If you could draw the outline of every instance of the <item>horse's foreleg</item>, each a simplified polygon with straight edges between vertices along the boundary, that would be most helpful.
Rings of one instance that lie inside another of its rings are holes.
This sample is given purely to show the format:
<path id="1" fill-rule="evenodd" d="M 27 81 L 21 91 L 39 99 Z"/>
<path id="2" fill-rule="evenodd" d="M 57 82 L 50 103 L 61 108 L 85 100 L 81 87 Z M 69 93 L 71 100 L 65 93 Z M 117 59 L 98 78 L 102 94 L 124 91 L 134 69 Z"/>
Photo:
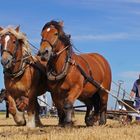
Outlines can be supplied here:
<path id="1" fill-rule="evenodd" d="M 35 128 L 36 127 L 35 118 L 35 105 L 36 99 L 32 97 L 29 98 L 29 103 L 27 111 L 28 116 L 27 127 L 31 128 Z"/>
<path id="2" fill-rule="evenodd" d="M 22 126 L 26 125 L 26 122 L 24 112 L 18 111 L 17 107 L 16 110 L 16 114 L 14 115 L 13 116 L 14 119 L 17 124 L 17 125 Z"/>
<path id="3" fill-rule="evenodd" d="M 43 126 L 43 125 L 40 120 L 39 113 L 40 107 L 38 103 L 37 99 L 36 97 L 35 106 L 35 125 L 37 126 L 41 126 L 39 127 Z"/>
<path id="4" fill-rule="evenodd" d="M 65 125 L 64 124 L 65 114 L 63 109 L 57 108 L 58 113 L 59 121 L 58 125 L 61 126 Z"/>
<path id="5" fill-rule="evenodd" d="M 22 110 L 22 112 L 17 109 L 15 101 L 16 100 L 12 99 L 14 98 L 9 95 L 6 96 L 9 106 L 8 109 L 10 113 L 10 115 L 11 113 L 17 125 L 21 125 L 21 126 L 26 124 L 25 115 L 24 117 L 24 113 Z"/>
<path id="6" fill-rule="evenodd" d="M 58 125 L 60 126 L 64 126 L 65 113 L 63 107 L 63 99 L 59 97 L 57 93 L 53 93 L 51 94 L 52 98 L 54 104 L 57 109 L 57 112 L 59 120 Z"/>
<path id="7" fill-rule="evenodd" d="M 64 123 L 65 125 L 69 125 L 70 124 L 71 126 L 72 122 L 72 114 L 73 108 L 73 104 L 69 102 L 65 102 L 64 107 L 65 116 Z"/>
<path id="8" fill-rule="evenodd" d="M 65 125 L 72 125 L 73 124 L 72 119 L 73 105 L 74 101 L 78 98 L 81 93 L 82 89 L 83 88 L 78 85 L 74 85 L 76 86 L 72 88 L 67 94 L 67 96 L 64 102 L 64 106 L 65 116 L 65 120 L 64 118 Z"/>

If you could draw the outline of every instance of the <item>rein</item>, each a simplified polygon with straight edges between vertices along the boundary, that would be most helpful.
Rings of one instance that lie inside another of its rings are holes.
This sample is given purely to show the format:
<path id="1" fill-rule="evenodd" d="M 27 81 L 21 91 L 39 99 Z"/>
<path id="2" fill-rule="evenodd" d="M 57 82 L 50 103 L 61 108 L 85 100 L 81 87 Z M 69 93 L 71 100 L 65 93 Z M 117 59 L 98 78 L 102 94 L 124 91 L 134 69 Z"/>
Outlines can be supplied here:
<path id="1" fill-rule="evenodd" d="M 59 55 L 65 50 L 69 47 L 69 45 L 67 46 L 55 54 L 58 56 Z"/>
<path id="2" fill-rule="evenodd" d="M 26 56 L 21 58 L 23 59 L 20 59 L 13 61 L 15 63 L 26 60 L 31 57 L 33 56 L 31 55 L 27 55 L 29 56 L 24 55 Z"/>

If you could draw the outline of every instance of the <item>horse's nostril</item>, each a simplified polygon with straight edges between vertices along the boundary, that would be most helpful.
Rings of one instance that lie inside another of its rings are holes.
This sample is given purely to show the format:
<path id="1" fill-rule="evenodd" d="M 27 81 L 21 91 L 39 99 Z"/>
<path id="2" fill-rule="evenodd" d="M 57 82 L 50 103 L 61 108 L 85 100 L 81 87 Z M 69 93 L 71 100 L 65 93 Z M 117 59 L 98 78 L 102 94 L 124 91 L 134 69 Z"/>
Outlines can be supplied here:
<path id="1" fill-rule="evenodd" d="M 46 50 L 42 52 L 41 51 L 41 55 L 45 55 L 49 53 L 49 52 L 50 51 Z"/>
<path id="2" fill-rule="evenodd" d="M 1 62 L 1 64 L 5 66 L 6 65 L 10 62 L 9 61 L 8 59 L 2 59 Z"/>
<path id="3" fill-rule="evenodd" d="M 47 50 L 44 52 L 48 54 L 50 52 Z"/>
<path id="4" fill-rule="evenodd" d="M 40 56 L 50 53 L 48 52 L 50 51 L 46 50 L 44 51 L 38 51 L 37 55 Z"/>
<path id="5" fill-rule="evenodd" d="M 43 61 L 47 61 L 46 60 L 44 56 L 41 56 L 41 60 Z"/>

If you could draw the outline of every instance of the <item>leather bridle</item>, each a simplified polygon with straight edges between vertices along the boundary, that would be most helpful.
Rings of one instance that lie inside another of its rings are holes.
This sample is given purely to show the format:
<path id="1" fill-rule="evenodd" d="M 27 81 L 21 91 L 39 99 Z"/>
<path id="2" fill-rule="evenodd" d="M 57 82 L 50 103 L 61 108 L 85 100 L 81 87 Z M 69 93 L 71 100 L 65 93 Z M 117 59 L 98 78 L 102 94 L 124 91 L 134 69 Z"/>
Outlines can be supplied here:
<path id="1" fill-rule="evenodd" d="M 16 57 L 16 53 L 18 48 L 19 42 L 17 38 L 15 42 L 15 47 L 13 53 L 6 48 L 2 49 L 3 47 L 1 44 L 1 57 L 5 51 L 6 52 L 12 56 L 12 60 L 14 60 Z M 8 34 L 4 34 L 6 35 L 10 35 L 12 33 L 6 33 Z"/>
<path id="2" fill-rule="evenodd" d="M 15 72 L 11 72 L 11 71 L 6 69 L 5 67 L 4 69 L 4 73 L 9 76 L 13 78 L 19 77 L 19 76 L 23 74 L 26 67 L 25 68 L 25 63 L 26 63 L 28 58 L 31 57 L 31 53 L 30 55 L 28 52 L 24 55 L 20 58 L 22 59 L 18 59 L 17 60 L 16 55 L 19 45 L 19 39 L 15 39 L 17 40 L 13 43 L 15 43 L 15 47 L 13 51 L 13 53 L 6 48 L 2 49 L 3 47 L 1 44 L 1 57 L 5 51 L 6 52 L 11 56 L 10 64 L 11 62 L 13 66 L 14 65 L 18 62 L 22 62 L 21 63 L 17 71 Z M 8 33 L 5 35 L 9 35 L 12 33 Z"/>
<path id="3" fill-rule="evenodd" d="M 46 42 L 51 46 L 52 50 L 51 56 L 49 60 L 48 59 L 48 63 L 47 65 L 49 69 L 47 72 L 47 76 L 48 80 L 53 81 L 55 81 L 63 79 L 67 74 L 68 70 L 70 66 L 71 58 L 71 46 L 67 45 L 69 46 L 66 46 L 61 50 L 57 52 L 54 52 L 54 48 L 55 49 L 58 42 L 60 38 L 59 34 L 58 37 L 54 43 L 55 44 L 51 44 L 49 40 L 45 39 L 43 39 L 42 38 L 41 43 L 44 42 Z M 65 62 L 61 72 L 59 73 L 57 73 L 54 71 L 53 70 L 51 61 L 61 54 L 64 50 L 65 51 L 66 49 L 67 54 Z M 46 52 L 45 51 L 41 53 L 41 55 L 45 55 Z"/>

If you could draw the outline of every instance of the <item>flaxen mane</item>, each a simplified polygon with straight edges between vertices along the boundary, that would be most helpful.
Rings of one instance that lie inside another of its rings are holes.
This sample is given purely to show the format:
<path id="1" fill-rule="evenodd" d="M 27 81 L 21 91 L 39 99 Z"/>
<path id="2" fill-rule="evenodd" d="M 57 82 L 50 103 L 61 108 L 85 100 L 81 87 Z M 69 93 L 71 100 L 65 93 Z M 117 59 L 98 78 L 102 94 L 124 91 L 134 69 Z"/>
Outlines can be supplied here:
<path id="1" fill-rule="evenodd" d="M 8 28 L 4 28 L 1 32 L 0 30 L 0 36 L 2 36 L 9 33 L 13 34 L 17 39 L 22 41 L 24 46 L 22 47 L 24 47 L 29 51 L 27 52 L 31 52 L 30 49 L 31 51 L 30 46 L 28 42 L 28 38 L 27 40 L 26 34 L 25 34 L 20 31 L 17 32 L 13 27 L 6 27 Z"/>

